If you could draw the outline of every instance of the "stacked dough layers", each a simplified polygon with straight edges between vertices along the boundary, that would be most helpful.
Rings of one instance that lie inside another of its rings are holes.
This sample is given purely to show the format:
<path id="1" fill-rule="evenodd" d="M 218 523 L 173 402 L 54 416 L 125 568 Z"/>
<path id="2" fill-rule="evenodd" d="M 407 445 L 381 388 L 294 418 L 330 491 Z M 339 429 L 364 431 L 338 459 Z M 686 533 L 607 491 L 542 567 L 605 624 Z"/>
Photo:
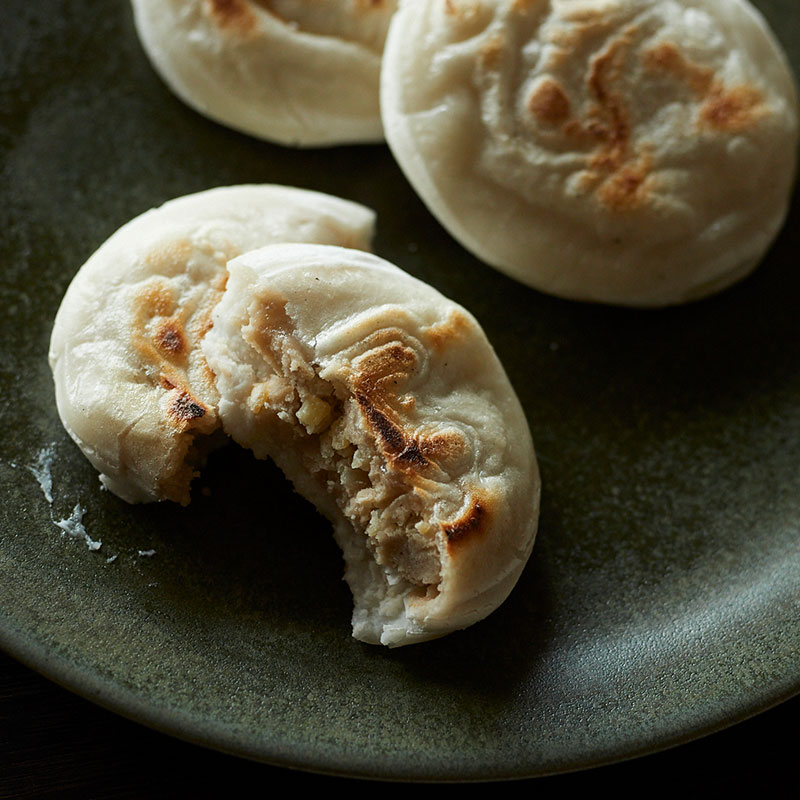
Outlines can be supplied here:
<path id="1" fill-rule="evenodd" d="M 707 295 L 741 278 L 755 266 L 782 225 L 794 176 L 798 129 L 797 97 L 786 59 L 761 16 L 745 0 L 408 0 L 394 16 L 385 50 L 381 100 L 387 141 L 412 184 L 435 215 L 460 242 L 486 262 L 536 288 L 568 298 L 647 306 L 677 303 Z"/>
<path id="2" fill-rule="evenodd" d="M 69 287 L 57 315 L 51 339 L 50 361 L 55 381 L 58 410 L 65 427 L 97 469 L 106 487 L 130 503 L 167 499 L 188 504 L 190 482 L 221 427 L 217 412 L 218 392 L 199 345 L 211 326 L 211 311 L 225 290 L 227 260 L 263 245 L 281 241 L 314 242 L 369 248 L 375 215 L 362 206 L 319 193 L 278 186 L 241 186 L 216 189 L 176 199 L 131 221 L 107 240 L 79 271 Z"/>
<path id="3" fill-rule="evenodd" d="M 397 0 L 142 0 L 133 0 L 136 24 L 142 44 L 155 68 L 178 96 L 201 113 L 235 129 L 282 144 L 308 146 L 383 141 L 378 98 L 379 76 L 384 39 Z"/>

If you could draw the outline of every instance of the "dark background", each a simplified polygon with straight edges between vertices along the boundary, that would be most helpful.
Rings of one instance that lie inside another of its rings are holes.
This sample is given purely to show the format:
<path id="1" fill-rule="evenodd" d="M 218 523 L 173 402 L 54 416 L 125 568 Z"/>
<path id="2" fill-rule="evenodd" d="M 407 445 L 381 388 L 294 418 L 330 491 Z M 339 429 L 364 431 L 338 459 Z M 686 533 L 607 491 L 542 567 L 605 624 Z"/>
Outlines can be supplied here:
<path id="1" fill-rule="evenodd" d="M 312 791 L 387 791 L 385 784 L 291 771 L 240 759 L 192 745 L 151 730 L 91 704 L 39 676 L 8 657 L 0 653 L 0 798 L 77 797 L 83 798 L 200 797 L 276 789 L 283 786 Z M 676 748 L 613 765 L 566 774 L 501 784 L 510 789 L 521 789 L 536 796 L 553 797 L 567 791 L 594 793 L 634 791 L 648 797 L 655 790 L 679 787 L 683 791 L 709 789 L 742 792 L 749 790 L 765 791 L 769 797 L 796 797 L 798 781 L 797 752 L 800 696 L 727 729 Z"/>

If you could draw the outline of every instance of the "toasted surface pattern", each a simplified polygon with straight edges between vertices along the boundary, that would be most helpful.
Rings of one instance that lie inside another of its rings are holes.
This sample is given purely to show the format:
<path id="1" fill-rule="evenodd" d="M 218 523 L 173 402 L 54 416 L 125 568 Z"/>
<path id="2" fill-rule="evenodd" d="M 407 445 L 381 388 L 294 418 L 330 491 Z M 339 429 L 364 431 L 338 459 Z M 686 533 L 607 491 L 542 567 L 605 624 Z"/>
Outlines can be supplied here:
<path id="1" fill-rule="evenodd" d="M 151 62 L 168 85 L 181 99 L 206 116 L 243 132 L 283 144 L 304 146 L 383 141 L 378 95 L 381 58 L 387 27 L 397 4 L 396 0 L 165 0 L 132 0 L 137 30 Z"/>
<path id="2" fill-rule="evenodd" d="M 798 131 L 797 92 L 785 57 L 762 17 L 745 0 L 411 0 L 401 3 L 387 37 L 381 94 L 386 138 L 406 174 L 430 209 L 460 242 L 486 262 L 535 288 L 568 298 L 630 305 L 653 306 L 678 303 L 707 295 L 743 277 L 757 264 L 783 223 L 794 176 Z"/>
<path id="3" fill-rule="evenodd" d="M 69 286 L 56 317 L 50 345 L 50 362 L 54 377 L 58 411 L 67 430 L 101 474 L 103 485 L 130 503 L 167 499 L 187 504 L 193 472 L 221 431 L 214 378 L 198 345 L 211 326 L 211 311 L 224 292 L 227 260 L 264 244 L 283 241 L 318 242 L 356 247 L 369 247 L 375 216 L 365 207 L 323 194 L 286 187 L 265 185 L 218 188 L 173 200 L 134 219 L 111 236 L 82 267 Z"/>
<path id="4" fill-rule="evenodd" d="M 214 326 L 201 346 L 217 378 L 224 431 L 259 457 L 272 457 L 302 493 L 331 520 L 346 561 L 345 575 L 354 596 L 353 632 L 357 639 L 394 646 L 428 639 L 466 626 L 492 612 L 510 593 L 531 551 L 538 519 L 539 475 L 527 421 L 502 366 L 478 323 L 469 313 L 427 285 L 373 255 L 337 247 L 291 244 L 266 247 L 231 261 L 225 295 L 213 312 Z"/>

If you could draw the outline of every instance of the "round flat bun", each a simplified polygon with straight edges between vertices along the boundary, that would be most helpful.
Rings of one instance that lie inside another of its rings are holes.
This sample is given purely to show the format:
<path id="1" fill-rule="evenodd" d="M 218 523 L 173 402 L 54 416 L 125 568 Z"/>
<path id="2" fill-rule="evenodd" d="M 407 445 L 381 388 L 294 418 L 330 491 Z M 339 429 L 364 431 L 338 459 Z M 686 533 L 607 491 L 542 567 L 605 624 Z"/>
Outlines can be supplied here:
<path id="1" fill-rule="evenodd" d="M 261 458 L 272 457 L 298 490 L 331 520 L 345 559 L 345 577 L 354 595 L 353 636 L 366 642 L 397 646 L 430 639 L 467 626 L 491 613 L 509 594 L 530 554 L 537 526 L 540 482 L 532 441 L 523 410 L 496 355 L 476 320 L 466 310 L 396 267 L 367 253 L 330 246 L 287 244 L 266 247 L 231 261 L 226 293 L 213 312 L 214 325 L 202 345 L 220 392 L 219 411 L 226 433 Z"/>
<path id="2" fill-rule="evenodd" d="M 386 138 L 403 170 L 428 207 L 456 239 L 485 262 L 539 290 L 572 299 L 638 306 L 677 304 L 710 294 L 745 276 L 759 262 L 783 223 L 794 177 L 798 137 L 797 93 L 785 56 L 761 16 L 745 0 L 411 0 L 400 4 L 386 41 L 381 96 Z"/>
<path id="3" fill-rule="evenodd" d="M 187 504 L 194 471 L 221 434 L 214 378 L 198 345 L 211 326 L 211 311 L 224 292 L 227 260 L 265 244 L 287 240 L 368 247 L 373 230 L 374 212 L 356 204 L 314 192 L 279 186 L 241 186 L 215 189 L 175 199 L 134 219 L 112 235 L 80 269 L 66 292 L 54 323 L 49 355 L 55 383 L 57 406 L 64 426 L 99 472 L 104 486 L 131 503 L 168 499 Z"/>
<path id="4" fill-rule="evenodd" d="M 245 133 L 286 145 L 307 146 L 384 141 L 379 109 L 379 74 L 385 36 L 397 0 L 141 0 L 132 0 L 136 26 L 143 46 L 157 72 L 183 101 L 208 117 Z"/>

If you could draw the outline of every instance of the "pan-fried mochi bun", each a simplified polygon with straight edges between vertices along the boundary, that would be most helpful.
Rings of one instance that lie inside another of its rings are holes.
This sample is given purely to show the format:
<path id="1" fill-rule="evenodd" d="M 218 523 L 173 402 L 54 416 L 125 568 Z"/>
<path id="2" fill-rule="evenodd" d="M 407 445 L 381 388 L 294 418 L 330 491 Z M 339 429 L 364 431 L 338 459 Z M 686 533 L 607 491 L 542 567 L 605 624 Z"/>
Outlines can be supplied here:
<path id="1" fill-rule="evenodd" d="M 291 244 L 269 246 L 231 261 L 226 293 L 213 312 L 214 325 L 201 346 L 217 379 L 224 430 L 259 458 L 272 457 L 303 495 L 331 520 L 345 559 L 345 577 L 354 595 L 353 636 L 363 641 L 394 646 L 426 640 L 466 626 L 486 616 L 504 600 L 513 587 L 531 551 L 537 526 L 540 483 L 531 437 L 524 413 L 501 365 L 479 324 L 468 312 L 427 285 L 371 254 L 329 246 Z"/>
<path id="2" fill-rule="evenodd" d="M 211 325 L 211 311 L 224 292 L 227 260 L 265 244 L 289 240 L 368 248 L 373 231 L 374 213 L 362 206 L 319 193 L 279 186 L 262 185 L 218 188 L 173 200 L 132 220 L 109 238 L 80 269 L 66 292 L 56 318 L 50 345 L 50 362 L 54 377 L 58 410 L 64 426 L 99 472 L 104 486 L 130 503 L 168 499 L 188 504 L 190 484 L 200 463 L 222 435 L 217 409 L 218 396 L 213 377 L 199 346 Z"/>
<path id="3" fill-rule="evenodd" d="M 785 57 L 762 17 L 745 0 L 413 0 L 401 3 L 386 41 L 381 98 L 386 138 L 403 170 L 426 204 L 455 238 L 485 262 L 542 291 L 573 299 L 639 306 L 675 304 L 708 295 L 743 277 L 758 263 L 783 223 L 794 176 L 798 136 L 797 94 Z"/>
<path id="4" fill-rule="evenodd" d="M 281 144 L 303 146 L 383 141 L 379 104 L 379 74 L 385 35 L 398 0 L 163 0 L 132 0 L 138 36 L 154 67 L 177 96 L 199 112 L 234 129 Z"/>

